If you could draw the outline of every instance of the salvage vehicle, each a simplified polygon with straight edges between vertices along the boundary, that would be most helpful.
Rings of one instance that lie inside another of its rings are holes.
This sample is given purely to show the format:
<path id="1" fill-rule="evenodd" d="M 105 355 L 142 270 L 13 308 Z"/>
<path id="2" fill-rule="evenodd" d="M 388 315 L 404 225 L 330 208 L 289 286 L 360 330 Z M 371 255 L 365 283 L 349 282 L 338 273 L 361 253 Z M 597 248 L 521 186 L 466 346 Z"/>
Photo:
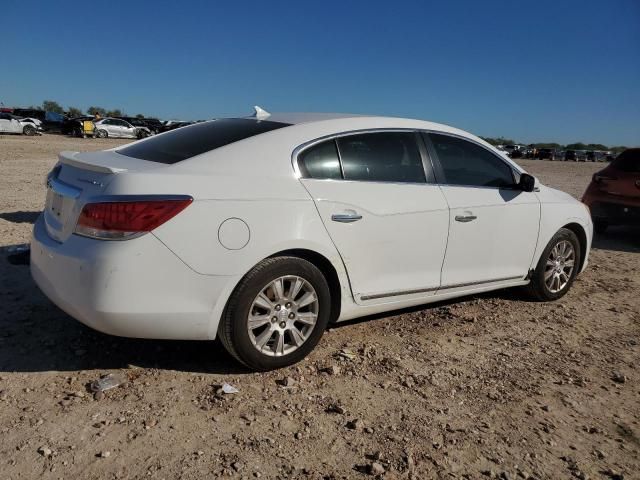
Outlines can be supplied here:
<path id="1" fill-rule="evenodd" d="M 43 131 L 50 133 L 61 133 L 65 119 L 64 115 L 55 112 L 40 110 L 42 109 L 28 108 L 13 108 L 13 114 L 19 117 L 36 119 L 40 121 Z"/>
<path id="2" fill-rule="evenodd" d="M 420 120 L 338 114 L 272 114 L 257 108 L 253 117 L 219 119 L 187 126 L 104 152 L 63 152 L 48 177 L 46 206 L 34 226 L 31 247 L 31 274 L 42 291 L 65 312 L 94 329 L 114 335 L 162 339 L 220 339 L 232 356 L 253 370 L 266 370 L 287 366 L 304 358 L 317 344 L 328 324 L 380 313 L 508 287 L 522 287 L 537 301 L 551 301 L 566 295 L 578 273 L 586 268 L 592 237 L 592 223 L 587 207 L 567 194 L 544 185 L 485 141 L 462 130 Z"/>
<path id="3" fill-rule="evenodd" d="M 610 225 L 633 225 L 640 226 L 640 148 L 626 149 L 619 155 L 604 169 L 594 174 L 592 180 L 583 197 L 583 202 L 590 207 L 594 228 L 597 233 L 604 233 Z"/>
<path id="4" fill-rule="evenodd" d="M 115 118 L 108 117 L 106 118 L 94 121 L 95 129 L 95 136 L 98 138 L 105 138 L 109 137 L 116 138 L 136 138 L 140 139 L 151 135 L 151 131 L 147 127 L 139 126 L 135 126 L 126 121 Z"/>
<path id="5" fill-rule="evenodd" d="M 29 136 L 40 134 L 42 134 L 43 131 L 40 120 L 31 118 L 21 118 L 9 113 L 0 113 L 0 133 L 23 134 Z"/>

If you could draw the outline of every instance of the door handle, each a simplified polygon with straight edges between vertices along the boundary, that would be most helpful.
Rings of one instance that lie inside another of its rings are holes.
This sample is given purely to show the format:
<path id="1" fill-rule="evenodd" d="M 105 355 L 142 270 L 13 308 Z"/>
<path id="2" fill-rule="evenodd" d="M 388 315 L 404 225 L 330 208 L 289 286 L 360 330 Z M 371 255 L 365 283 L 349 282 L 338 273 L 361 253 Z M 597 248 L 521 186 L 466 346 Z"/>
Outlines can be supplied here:
<path id="1" fill-rule="evenodd" d="M 350 223 L 355 222 L 362 219 L 363 216 L 354 211 L 346 213 L 334 214 L 331 216 L 332 221 L 344 223 Z"/>
<path id="2" fill-rule="evenodd" d="M 477 219 L 477 216 L 473 215 L 462 215 L 460 216 L 455 216 L 455 220 L 459 222 L 466 223 L 474 220 Z"/>

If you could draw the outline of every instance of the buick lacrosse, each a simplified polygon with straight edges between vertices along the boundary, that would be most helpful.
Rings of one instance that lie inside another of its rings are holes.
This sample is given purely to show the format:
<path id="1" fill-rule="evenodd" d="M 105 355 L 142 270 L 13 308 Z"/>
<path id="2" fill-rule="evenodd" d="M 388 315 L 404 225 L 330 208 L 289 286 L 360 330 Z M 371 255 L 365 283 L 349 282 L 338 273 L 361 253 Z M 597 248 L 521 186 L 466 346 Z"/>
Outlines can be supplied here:
<path id="1" fill-rule="evenodd" d="M 482 139 L 455 128 L 419 120 L 335 114 L 270 114 L 257 107 L 253 117 L 220 119 L 189 126 L 106 151 L 87 153 L 63 152 L 47 179 L 46 207 L 34 226 L 31 250 L 31 274 L 42 291 L 66 313 L 96 330 L 120 336 L 165 339 L 220 339 L 232 356 L 252 369 L 263 370 L 287 366 L 302 359 L 314 348 L 329 323 L 507 287 L 522 287 L 536 300 L 555 300 L 567 293 L 577 274 L 586 268 L 593 228 L 587 208 L 567 194 L 545 186 Z"/>

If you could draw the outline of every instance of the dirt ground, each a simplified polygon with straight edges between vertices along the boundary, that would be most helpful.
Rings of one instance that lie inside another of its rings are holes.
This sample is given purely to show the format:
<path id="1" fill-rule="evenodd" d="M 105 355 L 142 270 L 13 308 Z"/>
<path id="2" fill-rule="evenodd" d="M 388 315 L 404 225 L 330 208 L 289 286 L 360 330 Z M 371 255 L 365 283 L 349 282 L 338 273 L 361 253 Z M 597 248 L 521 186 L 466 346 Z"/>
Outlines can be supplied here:
<path id="1" fill-rule="evenodd" d="M 234 363 L 218 343 L 154 341 L 117 338 L 94 332 L 64 314 L 44 297 L 31 280 L 26 266 L 8 264 L 3 248 L 0 267 L 0 479 L 91 479 L 148 478 L 152 479 L 251 478 L 380 478 L 625 479 L 640 478 L 640 267 L 640 229 L 612 228 L 606 235 L 596 237 L 588 270 L 579 277 L 568 295 L 554 303 L 529 303 L 516 291 L 501 291 L 343 324 L 329 330 L 310 357 L 296 366 L 272 373 L 251 373 Z M 36 138 L 0 136 L 0 248 L 25 243 L 45 196 L 44 178 L 60 151 L 105 149 L 123 143 L 115 140 L 72 139 L 49 135 Z M 580 196 L 599 164 L 523 161 L 523 166 L 547 184 Z M 128 382 L 97 399 L 87 390 L 90 382 L 109 372 L 123 375 Z M 240 391 L 229 396 L 216 393 L 225 381 Z"/>

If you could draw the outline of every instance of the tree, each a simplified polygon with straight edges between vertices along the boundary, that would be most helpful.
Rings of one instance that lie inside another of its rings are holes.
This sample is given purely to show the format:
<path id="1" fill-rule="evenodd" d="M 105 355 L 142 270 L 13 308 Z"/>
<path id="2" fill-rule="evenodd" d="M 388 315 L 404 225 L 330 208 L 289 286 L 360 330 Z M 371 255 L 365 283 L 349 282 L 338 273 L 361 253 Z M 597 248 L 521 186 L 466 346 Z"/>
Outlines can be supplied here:
<path id="1" fill-rule="evenodd" d="M 103 117 L 106 116 L 106 111 L 105 109 L 101 107 L 92 106 L 87 109 L 87 113 L 90 115 L 94 116 L 98 115 Z"/>
<path id="2" fill-rule="evenodd" d="M 139 115 L 138 113 L 135 117 L 138 119 L 144 119 L 145 117 L 144 115 L 139 113 Z"/>
<path id="3" fill-rule="evenodd" d="M 551 142 L 543 143 L 545 142 L 541 143 L 536 143 L 532 145 L 536 148 L 555 149 L 559 149 L 563 146 L 557 143 Z"/>
<path id="4" fill-rule="evenodd" d="M 568 144 L 566 147 L 567 150 L 587 150 L 587 145 L 581 142 L 577 142 L 577 143 Z"/>
<path id="5" fill-rule="evenodd" d="M 119 117 L 123 116 L 123 114 L 121 110 L 119 109 L 114 109 L 106 112 L 106 115 L 109 117 Z"/>
<path id="6" fill-rule="evenodd" d="M 61 105 L 54 101 L 49 100 L 45 100 L 42 104 L 42 109 L 46 111 L 54 112 L 59 114 L 63 114 L 64 110 Z"/>
<path id="7" fill-rule="evenodd" d="M 596 144 L 590 143 L 587 145 L 587 149 L 590 150 L 595 150 L 604 151 L 608 150 L 608 147 L 602 144 Z"/>
<path id="8" fill-rule="evenodd" d="M 79 108 L 73 107 L 68 107 L 68 108 L 67 112 L 68 116 L 73 118 L 82 116 L 82 112 Z"/>

